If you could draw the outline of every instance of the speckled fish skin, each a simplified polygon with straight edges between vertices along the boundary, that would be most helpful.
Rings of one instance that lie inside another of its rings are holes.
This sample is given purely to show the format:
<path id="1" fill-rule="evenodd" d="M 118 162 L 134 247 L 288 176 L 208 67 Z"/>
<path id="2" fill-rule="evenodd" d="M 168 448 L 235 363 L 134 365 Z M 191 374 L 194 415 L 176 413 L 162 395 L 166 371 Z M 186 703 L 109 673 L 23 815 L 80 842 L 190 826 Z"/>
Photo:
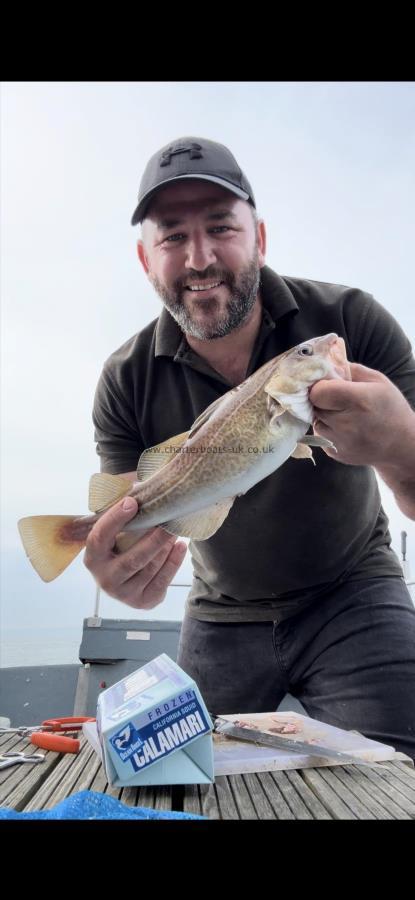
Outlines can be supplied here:
<path id="1" fill-rule="evenodd" d="M 266 388 L 275 375 L 295 380 L 298 391 L 307 391 L 316 381 L 326 377 L 332 378 L 349 377 L 343 340 L 332 334 L 306 341 L 268 362 L 242 383 L 225 394 L 206 422 L 192 432 L 180 450 L 166 466 L 145 482 L 135 482 L 129 492 L 139 503 L 139 512 L 124 530 L 132 531 L 148 528 L 202 509 L 231 496 L 240 496 L 265 477 L 275 471 L 292 453 L 298 442 L 306 433 L 314 417 L 310 403 L 307 420 L 303 420 L 287 411 L 277 417 L 275 433 L 270 430 L 273 409 L 272 400 Z M 302 356 L 298 353 L 307 345 L 313 349 L 313 356 Z"/>
<path id="2" fill-rule="evenodd" d="M 98 519 L 121 498 L 130 495 L 138 500 L 138 512 L 123 528 L 123 533 L 117 537 L 116 546 L 119 551 L 131 547 L 133 533 L 140 535 L 158 524 L 174 534 L 202 541 L 210 537 L 222 526 L 236 497 L 244 494 L 260 481 L 274 472 L 292 455 L 299 458 L 311 457 L 310 437 L 304 437 L 315 416 L 309 398 L 309 388 L 322 378 L 351 378 L 343 340 L 333 333 L 307 341 L 271 360 L 242 383 L 221 397 L 199 416 L 188 433 L 174 436 L 160 445 L 146 450 L 140 457 L 137 473 L 138 480 L 132 484 L 122 476 L 96 475 L 91 477 L 89 507 L 96 512 L 88 516 L 30 516 L 19 520 L 18 527 L 24 548 L 33 566 L 44 581 L 50 581 L 60 575 L 85 545 L 89 533 Z M 320 446 L 334 446 L 322 438 L 313 438 L 311 442 Z"/>

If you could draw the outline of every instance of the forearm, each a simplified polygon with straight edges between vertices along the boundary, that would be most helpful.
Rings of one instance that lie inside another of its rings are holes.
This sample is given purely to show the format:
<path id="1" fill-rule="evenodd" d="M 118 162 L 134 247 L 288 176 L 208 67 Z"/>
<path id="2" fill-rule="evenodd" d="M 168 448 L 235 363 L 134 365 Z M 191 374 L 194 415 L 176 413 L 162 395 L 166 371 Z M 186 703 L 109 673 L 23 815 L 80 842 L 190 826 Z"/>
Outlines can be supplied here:
<path id="1" fill-rule="evenodd" d="M 393 493 L 397 504 L 401 511 L 409 518 L 415 520 L 415 412 L 412 417 L 401 439 L 393 460 L 375 466 L 377 472 Z"/>

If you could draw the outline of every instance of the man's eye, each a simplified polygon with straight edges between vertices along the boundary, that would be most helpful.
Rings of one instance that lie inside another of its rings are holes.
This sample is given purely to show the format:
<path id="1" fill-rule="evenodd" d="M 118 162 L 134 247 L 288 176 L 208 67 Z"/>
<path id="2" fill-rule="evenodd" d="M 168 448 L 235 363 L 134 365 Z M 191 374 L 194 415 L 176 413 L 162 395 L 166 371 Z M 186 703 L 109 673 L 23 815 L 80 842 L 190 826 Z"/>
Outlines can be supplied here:
<path id="1" fill-rule="evenodd" d="M 177 234 L 173 234 L 166 237 L 165 240 L 169 242 L 176 242 L 182 239 L 185 236 L 181 233 L 175 233 Z"/>
<path id="2" fill-rule="evenodd" d="M 230 230 L 229 226 L 224 225 L 220 226 L 215 226 L 209 230 L 213 233 L 220 233 L 225 232 Z"/>

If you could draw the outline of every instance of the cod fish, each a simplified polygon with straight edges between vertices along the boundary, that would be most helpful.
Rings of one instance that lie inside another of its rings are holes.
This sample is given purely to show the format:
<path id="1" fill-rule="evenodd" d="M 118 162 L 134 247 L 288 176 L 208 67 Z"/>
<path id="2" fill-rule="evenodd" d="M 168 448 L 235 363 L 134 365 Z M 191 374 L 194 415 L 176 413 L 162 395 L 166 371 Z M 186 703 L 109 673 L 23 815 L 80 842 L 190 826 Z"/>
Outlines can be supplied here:
<path id="1" fill-rule="evenodd" d="M 139 506 L 137 514 L 124 528 L 117 542 L 118 550 L 127 542 L 131 547 L 131 532 L 135 532 L 135 540 L 157 524 L 173 534 L 198 540 L 208 539 L 222 526 L 236 498 L 246 494 L 254 485 L 274 472 L 290 457 L 313 460 L 311 447 L 333 448 L 333 444 L 324 438 L 306 434 L 315 415 L 309 397 L 309 388 L 320 379 L 351 378 L 343 339 L 332 333 L 305 341 L 268 362 L 243 382 L 213 402 L 195 421 L 189 431 L 175 436 L 142 452 L 138 463 L 137 480 L 133 483 L 119 475 L 93 474 L 89 487 L 89 516 L 34 516 L 21 519 L 18 526 L 26 554 L 43 581 L 51 581 L 61 573 L 84 547 L 90 530 L 101 515 L 125 495 L 134 496 Z"/>

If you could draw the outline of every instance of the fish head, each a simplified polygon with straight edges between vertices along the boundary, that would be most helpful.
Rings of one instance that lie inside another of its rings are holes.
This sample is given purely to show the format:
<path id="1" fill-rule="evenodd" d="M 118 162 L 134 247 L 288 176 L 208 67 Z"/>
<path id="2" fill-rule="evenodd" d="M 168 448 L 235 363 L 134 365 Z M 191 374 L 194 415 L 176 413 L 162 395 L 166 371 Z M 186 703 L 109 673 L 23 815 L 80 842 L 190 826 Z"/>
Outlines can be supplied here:
<path id="1" fill-rule="evenodd" d="M 265 386 L 265 391 L 281 408 L 281 412 L 287 411 L 296 417 L 311 424 L 314 417 L 313 408 L 309 398 L 309 391 L 316 382 L 322 379 L 340 379 L 351 380 L 350 366 L 347 359 L 344 340 L 333 332 L 303 342 L 287 351 L 277 358 L 275 371 Z"/>

